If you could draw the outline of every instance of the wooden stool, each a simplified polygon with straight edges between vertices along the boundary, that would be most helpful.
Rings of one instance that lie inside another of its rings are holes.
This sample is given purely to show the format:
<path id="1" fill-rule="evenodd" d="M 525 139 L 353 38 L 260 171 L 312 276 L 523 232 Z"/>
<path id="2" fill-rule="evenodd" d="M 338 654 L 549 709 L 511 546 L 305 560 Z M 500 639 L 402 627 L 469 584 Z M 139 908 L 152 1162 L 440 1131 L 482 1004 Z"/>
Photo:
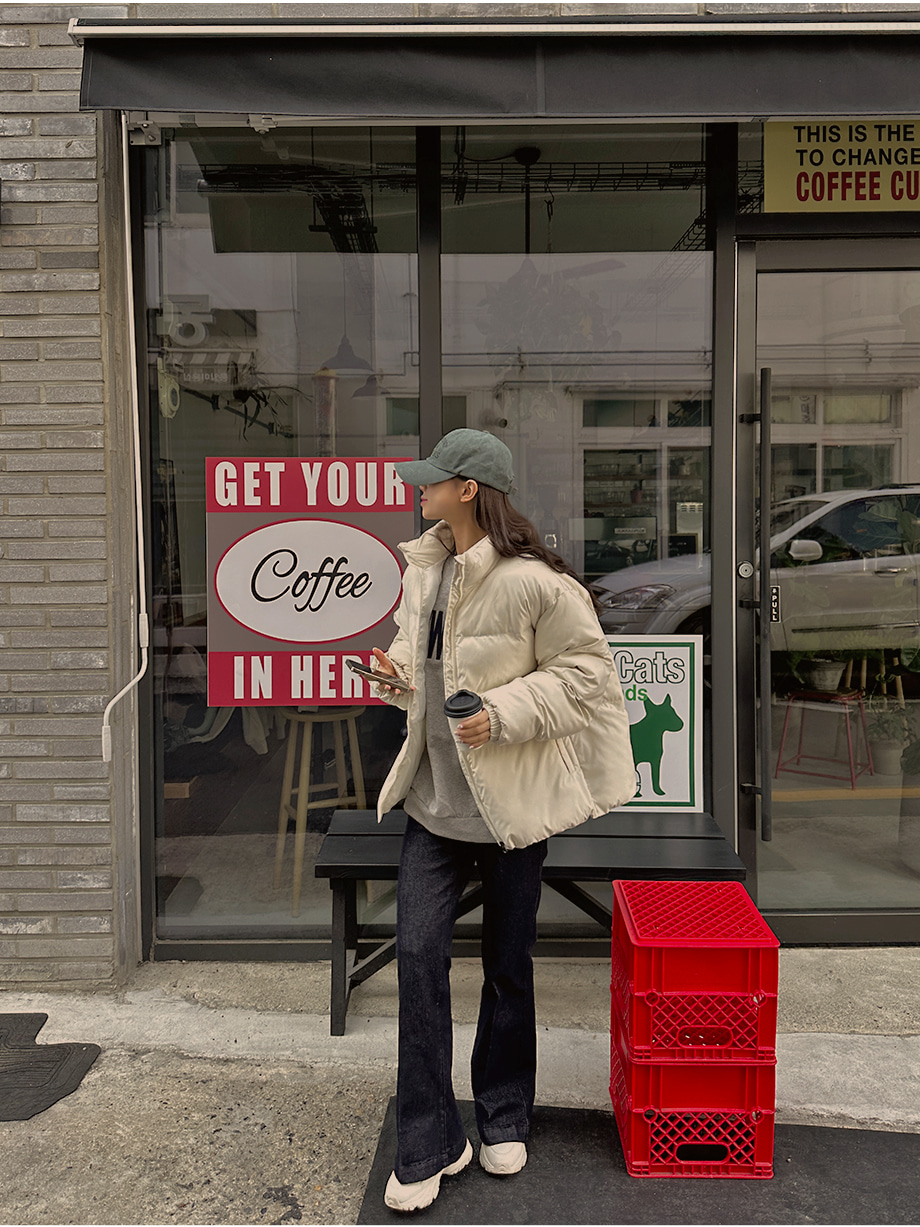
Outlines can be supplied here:
<path id="1" fill-rule="evenodd" d="M 337 708 L 327 707 L 302 712 L 292 708 L 283 708 L 282 713 L 293 725 L 289 731 L 279 810 L 274 885 L 277 890 L 280 885 L 288 818 L 295 818 L 294 867 L 291 916 L 299 916 L 307 817 L 308 810 L 319 808 L 366 808 L 365 792 L 356 721 L 367 709 L 362 706 Z M 332 722 L 335 746 L 336 783 L 310 784 L 313 727 Z M 342 728 L 348 725 L 349 749 L 355 793 L 349 795 Z M 310 793 L 333 790 L 336 795 L 310 800 Z M 299 742 L 300 750 L 298 784 L 293 784 Z"/>

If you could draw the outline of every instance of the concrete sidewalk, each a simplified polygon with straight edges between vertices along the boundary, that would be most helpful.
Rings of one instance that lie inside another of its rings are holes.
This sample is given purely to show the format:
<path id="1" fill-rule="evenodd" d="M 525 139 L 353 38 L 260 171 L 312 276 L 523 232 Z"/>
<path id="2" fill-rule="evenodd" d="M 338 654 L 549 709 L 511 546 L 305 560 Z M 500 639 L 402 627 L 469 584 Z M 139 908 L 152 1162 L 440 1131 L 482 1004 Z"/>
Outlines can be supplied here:
<path id="1" fill-rule="evenodd" d="M 127 990 L 91 993 L 0 992 L 0 1013 L 43 1012 L 50 1015 L 39 1042 L 81 1041 L 101 1044 L 103 1053 L 77 1092 L 30 1121 L 0 1123 L 0 1223 L 353 1223 L 357 1215 L 388 1099 L 395 1089 L 396 1015 L 395 971 L 388 967 L 353 994 L 345 1037 L 328 1034 L 328 964 L 174 964 L 143 965 Z M 915 948 L 782 951 L 777 1083 L 777 1121 L 920 1131 L 920 950 Z M 609 963 L 537 960 L 537 985 L 540 1032 L 539 1103 L 609 1110 Z M 478 1000 L 478 967 L 462 959 L 453 966 L 457 1095 L 469 1098 L 467 1067 Z"/>

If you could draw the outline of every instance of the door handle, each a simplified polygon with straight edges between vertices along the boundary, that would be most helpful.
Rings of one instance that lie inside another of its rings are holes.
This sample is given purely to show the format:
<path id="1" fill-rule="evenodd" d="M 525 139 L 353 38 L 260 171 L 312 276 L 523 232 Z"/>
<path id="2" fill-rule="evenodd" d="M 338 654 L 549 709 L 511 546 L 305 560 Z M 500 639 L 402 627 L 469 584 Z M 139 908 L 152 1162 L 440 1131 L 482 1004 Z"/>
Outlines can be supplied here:
<path id="1" fill-rule="evenodd" d="M 888 568 L 877 568 L 874 573 L 877 575 L 887 575 L 902 574 L 908 572 L 912 568 L 904 567 L 890 567 Z"/>
<path id="2" fill-rule="evenodd" d="M 772 730 L 772 693 L 770 632 L 771 624 L 771 570 L 765 563 L 771 556 L 771 461 L 772 368 L 762 367 L 760 374 L 760 499 L 759 544 L 760 702 L 759 710 L 761 839 L 768 842 L 772 840 L 772 779 L 770 765 Z"/>

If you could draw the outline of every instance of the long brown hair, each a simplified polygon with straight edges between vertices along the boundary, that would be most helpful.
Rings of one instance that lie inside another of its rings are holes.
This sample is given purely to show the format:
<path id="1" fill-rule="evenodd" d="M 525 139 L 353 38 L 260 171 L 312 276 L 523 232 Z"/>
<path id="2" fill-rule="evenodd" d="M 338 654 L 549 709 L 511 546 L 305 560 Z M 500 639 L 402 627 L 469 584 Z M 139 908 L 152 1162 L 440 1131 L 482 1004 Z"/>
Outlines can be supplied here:
<path id="1" fill-rule="evenodd" d="M 563 557 L 550 549 L 542 542 L 534 525 L 522 514 L 512 506 L 506 494 L 492 487 L 477 482 L 478 488 L 475 510 L 477 523 L 484 529 L 497 553 L 503 557 L 532 557 L 544 563 L 554 571 L 572 577 L 588 591 L 596 612 L 600 608 L 594 594 Z"/>

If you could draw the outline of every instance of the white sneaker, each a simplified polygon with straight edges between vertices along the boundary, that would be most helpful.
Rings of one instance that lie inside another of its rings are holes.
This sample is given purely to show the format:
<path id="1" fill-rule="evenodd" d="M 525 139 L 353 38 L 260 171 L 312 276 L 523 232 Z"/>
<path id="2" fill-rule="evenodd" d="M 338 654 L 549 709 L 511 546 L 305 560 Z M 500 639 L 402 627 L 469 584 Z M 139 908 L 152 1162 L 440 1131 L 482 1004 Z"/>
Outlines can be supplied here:
<path id="1" fill-rule="evenodd" d="M 527 1153 L 525 1144 L 520 1141 L 512 1141 L 490 1145 L 483 1143 L 480 1150 L 479 1157 L 481 1166 L 488 1172 L 495 1175 L 509 1175 L 520 1171 L 525 1165 L 527 1161 Z"/>
<path id="2" fill-rule="evenodd" d="M 457 1174 L 469 1164 L 473 1155 L 472 1147 L 468 1139 L 465 1148 L 459 1159 L 427 1179 L 417 1182 L 404 1184 L 399 1181 L 394 1172 L 390 1176 L 386 1187 L 384 1201 L 389 1208 L 405 1212 L 423 1209 L 432 1203 L 438 1196 L 441 1178 Z"/>

